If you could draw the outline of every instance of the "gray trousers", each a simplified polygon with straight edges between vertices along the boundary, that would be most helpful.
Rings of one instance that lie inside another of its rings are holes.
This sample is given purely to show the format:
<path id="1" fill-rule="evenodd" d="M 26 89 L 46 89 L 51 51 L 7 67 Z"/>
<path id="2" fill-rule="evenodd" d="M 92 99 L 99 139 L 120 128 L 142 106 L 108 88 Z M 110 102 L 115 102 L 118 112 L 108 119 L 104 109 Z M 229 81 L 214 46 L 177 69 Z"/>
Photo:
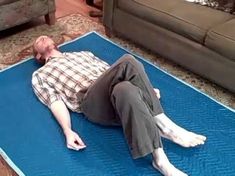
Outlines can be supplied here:
<path id="1" fill-rule="evenodd" d="M 82 111 L 90 121 L 103 125 L 121 125 L 126 139 L 133 157 L 134 158 L 142 157 L 153 152 L 153 150 L 162 146 L 159 130 L 152 117 L 164 112 L 150 82 L 144 70 L 143 65 L 132 56 L 127 54 L 126 54 L 115 63 L 100 77 L 96 80 L 94 84 L 89 87 L 82 101 L 81 108 Z"/>

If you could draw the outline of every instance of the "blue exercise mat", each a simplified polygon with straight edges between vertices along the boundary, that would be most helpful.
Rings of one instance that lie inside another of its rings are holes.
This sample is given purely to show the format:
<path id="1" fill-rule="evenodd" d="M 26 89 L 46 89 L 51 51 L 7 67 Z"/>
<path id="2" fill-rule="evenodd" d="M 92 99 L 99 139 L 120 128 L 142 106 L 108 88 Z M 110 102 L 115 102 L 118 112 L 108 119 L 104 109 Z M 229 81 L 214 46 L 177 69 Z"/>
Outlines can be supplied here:
<path id="1" fill-rule="evenodd" d="M 15 66 L 0 73 L 0 146 L 12 160 L 22 171 L 27 176 L 73 176 L 83 175 L 87 176 L 92 175 L 98 176 L 105 175 L 118 175 L 122 176 L 131 175 L 161 175 L 151 167 L 151 155 L 137 160 L 132 160 L 125 140 L 121 128 L 105 127 L 94 124 L 86 120 L 82 114 L 71 113 L 73 129 L 77 131 L 87 145 L 86 149 L 78 152 L 70 150 L 66 148 L 64 135 L 59 126 L 48 109 L 36 99 L 31 86 L 31 75 L 39 66 L 32 58 L 27 61 Z M 163 140 L 163 144 L 166 152 L 170 160 L 174 165 L 192 176 L 218 176 L 230 176 L 235 175 L 235 111 L 224 106 L 168 74 L 162 71 L 146 61 L 138 57 L 143 64 L 150 79 L 153 85 L 161 90 L 161 101 L 167 115 L 171 117 L 176 123 L 190 130 L 206 135 L 208 139 L 205 145 L 194 148 L 183 148 L 167 140 Z M 60 47 L 61 51 L 77 51 L 88 50 L 92 52 L 100 58 L 111 64 L 124 54 L 129 52 L 93 32 Z"/>

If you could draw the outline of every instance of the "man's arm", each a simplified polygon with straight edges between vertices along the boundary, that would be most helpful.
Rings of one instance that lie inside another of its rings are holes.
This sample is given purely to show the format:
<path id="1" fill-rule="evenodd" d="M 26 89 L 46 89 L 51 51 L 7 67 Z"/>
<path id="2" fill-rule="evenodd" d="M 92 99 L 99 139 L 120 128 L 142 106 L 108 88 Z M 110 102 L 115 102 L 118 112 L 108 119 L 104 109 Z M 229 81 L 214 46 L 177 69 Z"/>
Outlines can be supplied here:
<path id="1" fill-rule="evenodd" d="M 33 75 L 32 80 L 32 86 L 35 93 L 41 102 L 50 108 L 56 119 L 58 121 L 62 128 L 66 137 L 67 147 L 71 149 L 78 150 L 86 147 L 80 138 L 71 128 L 71 124 L 70 115 L 68 110 L 66 106 L 51 84 L 48 84 L 48 82 L 40 77 L 40 76 L 36 71 Z"/>
<path id="2" fill-rule="evenodd" d="M 82 140 L 81 139 L 78 135 L 78 134 L 74 132 L 71 128 L 71 121 L 69 112 L 66 106 L 62 100 L 58 100 L 58 101 L 53 102 L 50 107 L 51 110 L 56 119 L 62 128 L 65 136 L 66 137 L 67 147 L 70 149 L 78 150 L 86 147 Z"/>

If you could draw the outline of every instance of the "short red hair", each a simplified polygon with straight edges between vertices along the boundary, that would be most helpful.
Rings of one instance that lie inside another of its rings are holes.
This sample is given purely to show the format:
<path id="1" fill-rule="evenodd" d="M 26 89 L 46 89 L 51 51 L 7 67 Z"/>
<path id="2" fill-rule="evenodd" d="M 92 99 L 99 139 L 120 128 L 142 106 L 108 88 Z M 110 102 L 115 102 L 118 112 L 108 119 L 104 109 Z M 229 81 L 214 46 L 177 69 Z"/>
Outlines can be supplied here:
<path id="1" fill-rule="evenodd" d="M 33 55 L 37 62 L 41 64 L 45 64 L 45 58 L 43 58 L 41 52 L 40 54 L 36 48 L 36 43 L 39 38 L 43 36 L 41 36 L 37 38 L 34 43 L 32 47 L 33 49 Z M 51 39 L 53 42 L 54 49 L 55 49 L 59 50 L 58 49 L 56 45 L 52 39 Z M 46 36 L 46 37 L 50 38 L 47 36 Z"/>

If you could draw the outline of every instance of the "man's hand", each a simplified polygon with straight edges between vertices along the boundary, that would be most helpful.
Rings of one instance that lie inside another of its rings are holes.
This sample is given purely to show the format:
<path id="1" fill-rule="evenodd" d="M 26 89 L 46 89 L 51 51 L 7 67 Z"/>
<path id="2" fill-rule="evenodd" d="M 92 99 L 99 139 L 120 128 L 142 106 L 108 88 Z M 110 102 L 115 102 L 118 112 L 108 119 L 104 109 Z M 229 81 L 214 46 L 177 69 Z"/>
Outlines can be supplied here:
<path id="1" fill-rule="evenodd" d="M 72 131 L 73 130 L 69 130 L 65 132 L 66 142 L 67 142 L 67 146 L 69 149 L 78 150 L 85 148 L 86 146 L 76 132 Z"/>
<path id="2" fill-rule="evenodd" d="M 64 132 L 66 139 L 67 146 L 69 149 L 78 150 L 85 148 L 86 146 L 78 135 L 78 134 L 74 132 L 71 128 L 71 124 L 70 115 L 68 110 L 65 104 L 62 100 L 56 100 L 58 101 L 54 101 L 51 105 L 51 110 L 57 120 L 61 126 Z"/>
<path id="3" fill-rule="evenodd" d="M 154 88 L 154 90 L 158 99 L 162 98 L 161 97 L 160 94 L 160 90 L 156 88 Z"/>

